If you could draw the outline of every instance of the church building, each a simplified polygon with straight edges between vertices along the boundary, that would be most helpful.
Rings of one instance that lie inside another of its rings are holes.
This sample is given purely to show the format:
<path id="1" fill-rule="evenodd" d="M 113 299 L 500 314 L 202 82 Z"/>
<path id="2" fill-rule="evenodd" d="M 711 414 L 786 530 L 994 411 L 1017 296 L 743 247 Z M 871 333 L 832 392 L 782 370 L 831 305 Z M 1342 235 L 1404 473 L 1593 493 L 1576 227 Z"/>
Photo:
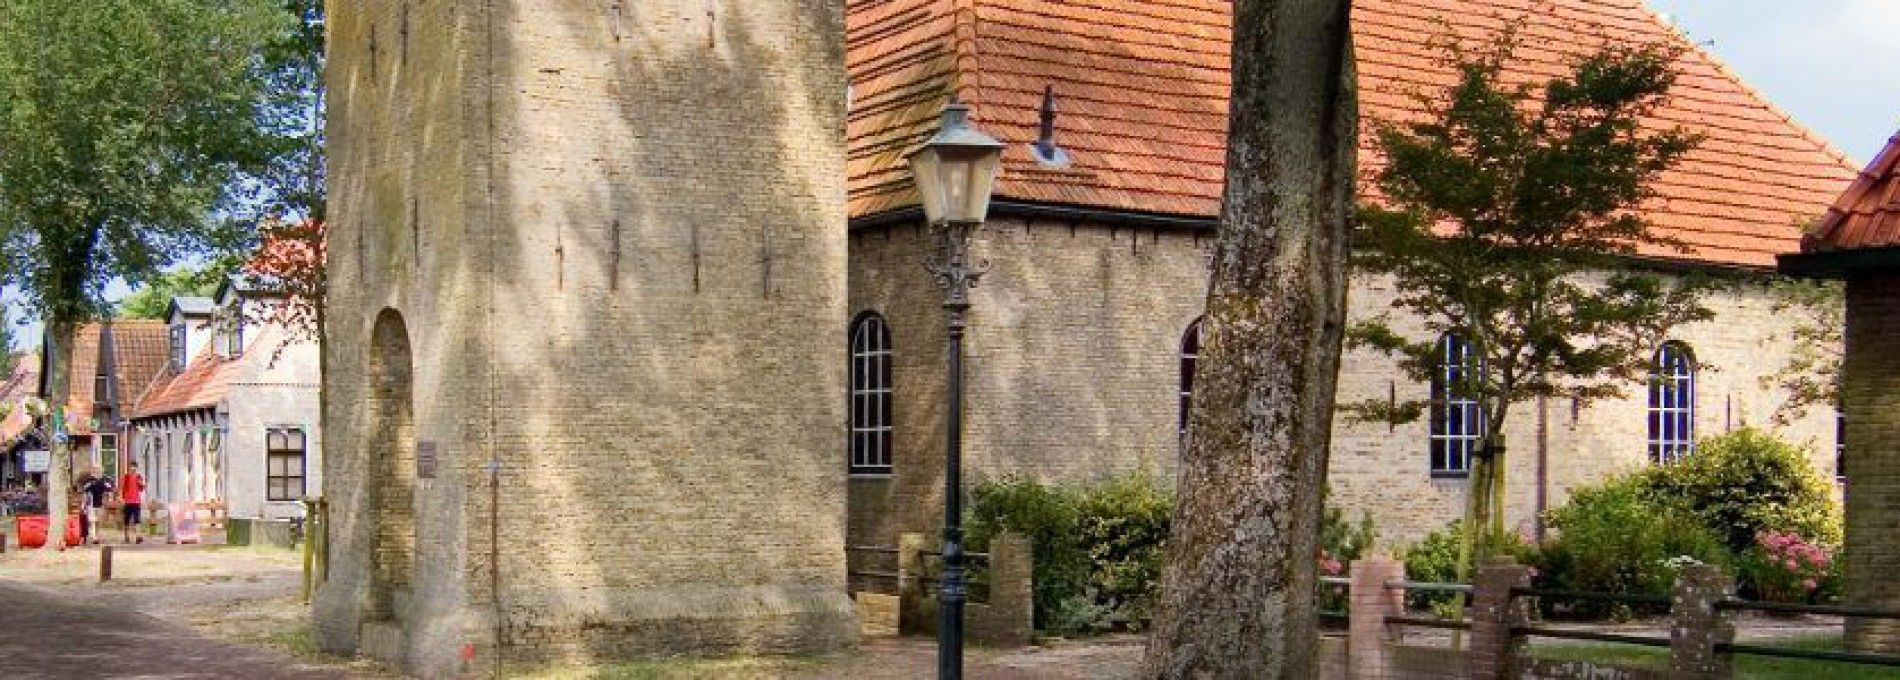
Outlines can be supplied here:
<path id="1" fill-rule="evenodd" d="M 992 267 L 972 293 L 966 358 L 965 480 L 1020 474 L 1051 482 L 1080 481 L 1137 469 L 1174 480 L 1223 183 L 1231 3 L 1221 0 L 1101 3 L 992 0 L 867 0 L 848 3 L 849 63 L 853 95 L 849 120 L 851 439 L 847 449 L 852 545 L 890 544 L 898 531 L 932 532 L 941 522 L 944 324 L 938 289 L 921 265 L 934 246 L 919 210 L 904 156 L 935 130 L 938 112 L 952 95 L 970 106 L 973 124 L 1008 145 L 986 229 L 973 240 L 974 256 Z M 1602 40 L 1683 45 L 1678 84 L 1652 123 L 1706 135 L 1697 148 L 1658 180 L 1643 213 L 1660 232 L 1689 244 L 1689 253 L 1656 249 L 1625 259 L 1627 268 L 1715 277 L 1728 285 L 1705 300 L 1717 318 L 1678 329 L 1658 348 L 1651 384 L 1631 384 L 1625 397 L 1584 406 L 1549 399 L 1512 410 L 1506 517 L 1529 534 L 1540 511 L 1562 504 L 1569 489 L 1691 452 L 1697 439 L 1746 425 L 1765 426 L 1786 397 L 1763 384 L 1789 357 L 1792 324 L 1776 311 L 1774 256 L 1798 249 L 1801 232 L 1855 174 L 1847 158 L 1763 98 L 1638 0 L 1359 0 L 1352 13 L 1363 125 L 1417 114 L 1413 93 L 1434 93 L 1453 81 L 1429 43 L 1449 30 L 1461 41 L 1482 41 L 1521 16 L 1523 41 L 1506 76 L 1526 81 L 1558 75 L 1566 58 L 1591 52 Z M 1441 399 L 1424 419 L 1406 424 L 1336 422 L 1329 473 L 1332 502 L 1352 515 L 1370 511 L 1384 543 L 1399 548 L 1461 516 L 1475 439 L 1472 403 Z M 1352 350 L 1342 359 L 1340 402 L 1428 399 L 1435 386 L 1408 380 L 1386 355 Z M 1778 431 L 1812 448 L 1817 469 L 1834 473 L 1837 414 L 1815 410 Z M 1361 275 L 1350 284 L 1350 316 L 1384 313 L 1393 295 L 1391 281 Z M 1368 135 L 1361 135 L 1360 169 L 1368 175 L 1382 163 Z M 1424 324 L 1400 316 L 1391 325 L 1424 340 Z"/>

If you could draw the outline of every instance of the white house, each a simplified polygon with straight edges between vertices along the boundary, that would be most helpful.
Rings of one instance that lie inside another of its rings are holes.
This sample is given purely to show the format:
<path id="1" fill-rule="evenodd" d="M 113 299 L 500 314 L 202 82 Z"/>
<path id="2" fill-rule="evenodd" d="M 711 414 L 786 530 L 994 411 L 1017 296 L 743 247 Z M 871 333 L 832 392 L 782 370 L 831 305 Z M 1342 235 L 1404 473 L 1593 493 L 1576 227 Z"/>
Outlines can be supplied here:
<path id="1" fill-rule="evenodd" d="M 278 298 L 231 278 L 210 298 L 176 298 L 168 319 L 171 342 L 169 365 L 142 394 L 133 413 L 133 457 L 148 477 L 148 505 L 154 509 L 174 503 L 189 503 L 202 513 L 273 519 L 301 516 L 303 498 L 320 495 L 322 466 L 319 403 L 319 351 L 315 343 L 293 341 L 292 334 L 277 324 L 256 322 Z"/>

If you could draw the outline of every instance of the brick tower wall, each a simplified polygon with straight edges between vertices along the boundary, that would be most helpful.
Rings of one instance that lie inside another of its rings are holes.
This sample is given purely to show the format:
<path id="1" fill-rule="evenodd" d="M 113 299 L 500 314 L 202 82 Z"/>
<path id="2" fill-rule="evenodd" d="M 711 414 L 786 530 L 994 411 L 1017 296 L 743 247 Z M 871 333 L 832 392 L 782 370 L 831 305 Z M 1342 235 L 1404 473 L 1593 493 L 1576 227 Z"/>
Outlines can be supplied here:
<path id="1" fill-rule="evenodd" d="M 413 487 L 413 515 L 382 514 L 415 525 L 407 590 L 378 584 L 389 550 L 378 550 L 375 511 L 343 521 L 318 627 L 325 647 L 385 652 L 426 676 L 455 670 L 462 645 L 475 645 L 479 658 L 576 659 L 677 654 L 829 650 L 852 643 L 855 624 L 844 588 L 845 484 L 836 461 L 844 424 L 845 227 L 844 223 L 842 8 L 821 0 L 687 0 L 581 5 L 546 0 L 333 2 L 331 108 L 334 309 L 330 343 L 333 504 L 372 509 Z M 377 324 L 399 313 L 413 358 L 413 444 L 391 446 L 379 383 Z M 392 482 L 367 471 L 430 468 L 436 475 Z M 393 613 L 377 624 L 384 599 Z"/>

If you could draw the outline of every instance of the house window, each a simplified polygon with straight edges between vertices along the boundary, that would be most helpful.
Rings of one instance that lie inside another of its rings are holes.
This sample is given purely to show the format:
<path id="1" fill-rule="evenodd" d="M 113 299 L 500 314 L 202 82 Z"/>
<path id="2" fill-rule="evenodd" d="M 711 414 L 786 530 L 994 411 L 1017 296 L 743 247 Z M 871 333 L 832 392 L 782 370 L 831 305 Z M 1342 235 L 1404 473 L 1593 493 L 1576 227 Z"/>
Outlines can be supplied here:
<path id="1" fill-rule="evenodd" d="M 118 443 L 115 434 L 106 434 L 102 433 L 96 439 L 98 448 L 97 452 L 98 460 L 104 477 L 109 480 L 116 480 L 118 471 Z"/>
<path id="2" fill-rule="evenodd" d="M 868 311 L 853 322 L 850 332 L 850 435 L 849 473 L 854 474 L 889 475 L 892 468 L 893 421 L 892 412 L 891 342 L 884 318 Z"/>
<path id="3" fill-rule="evenodd" d="M 1695 361 L 1689 346 L 1673 341 L 1665 344 L 1658 350 L 1650 383 L 1648 406 L 1648 450 L 1651 461 L 1660 464 L 1672 463 L 1695 450 Z"/>
<path id="4" fill-rule="evenodd" d="M 234 308 L 231 316 L 224 325 L 224 333 L 221 334 L 223 343 L 222 352 L 228 358 L 234 358 L 242 355 L 244 344 L 244 321 L 239 309 Z"/>
<path id="5" fill-rule="evenodd" d="M 1486 420 L 1482 403 L 1470 396 L 1471 384 L 1480 376 L 1472 374 L 1474 370 L 1481 370 L 1481 359 L 1463 338 L 1455 333 L 1445 333 L 1438 343 L 1438 363 L 1430 385 L 1430 474 L 1435 477 L 1462 477 L 1469 474 L 1471 462 L 1485 434 Z"/>
<path id="6" fill-rule="evenodd" d="M 182 371 L 186 364 L 186 326 L 180 323 L 171 325 L 169 332 L 169 343 L 168 347 L 171 367 L 175 371 Z"/>
<path id="7" fill-rule="evenodd" d="M 93 392 L 94 396 L 94 403 L 102 405 L 110 404 L 109 385 L 108 375 L 103 374 L 95 375 Z"/>
<path id="8" fill-rule="evenodd" d="M 267 432 L 267 501 L 292 501 L 301 500 L 305 494 L 305 434 L 301 428 L 269 428 Z"/>
<path id="9" fill-rule="evenodd" d="M 1179 411 L 1177 429 L 1178 435 L 1184 439 L 1187 429 L 1189 415 L 1192 399 L 1194 374 L 1199 355 L 1202 318 L 1197 318 L 1188 327 L 1182 338 L 1179 357 L 1178 406 Z"/>

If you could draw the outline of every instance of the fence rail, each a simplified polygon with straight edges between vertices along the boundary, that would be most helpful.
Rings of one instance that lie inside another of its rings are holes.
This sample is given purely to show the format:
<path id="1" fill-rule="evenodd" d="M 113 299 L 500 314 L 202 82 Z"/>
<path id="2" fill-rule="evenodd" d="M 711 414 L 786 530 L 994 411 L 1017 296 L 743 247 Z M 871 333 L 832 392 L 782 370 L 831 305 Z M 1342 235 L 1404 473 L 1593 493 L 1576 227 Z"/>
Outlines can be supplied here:
<path id="1" fill-rule="evenodd" d="M 1671 605 L 1673 601 L 1669 596 L 1621 594 L 1589 591 L 1519 588 L 1512 588 L 1511 592 L 1512 596 L 1575 600 L 1584 600 L 1628 604 Z"/>
<path id="2" fill-rule="evenodd" d="M 1473 586 L 1469 584 L 1434 582 L 1420 582 L 1398 580 L 1394 581 L 1388 581 L 1383 585 L 1388 590 L 1413 590 L 1446 592 L 1469 593 L 1473 592 Z"/>
<path id="3" fill-rule="evenodd" d="M 1744 654 L 1760 656 L 1840 662 L 1895 667 L 1900 667 L 1900 656 L 1893 655 L 1837 651 L 1809 650 L 1729 643 L 1720 643 L 1715 646 L 1717 653 Z"/>
<path id="4" fill-rule="evenodd" d="M 1432 617 L 1410 616 L 1388 616 L 1383 620 L 1388 624 L 1440 629 L 1465 631 L 1471 629 L 1471 621 L 1458 619 L 1443 619 Z"/>
<path id="5" fill-rule="evenodd" d="M 1828 615 L 1859 618 L 1893 619 L 1900 620 L 1900 610 L 1834 605 L 1811 605 L 1728 599 L 1716 603 L 1716 608 L 1726 610 L 1743 610 L 1784 613 L 1798 613 Z"/>
<path id="6" fill-rule="evenodd" d="M 1597 642 L 1605 642 L 1660 648 L 1668 648 L 1672 644 L 1669 639 L 1645 636 L 1618 634 L 1534 626 L 1512 626 L 1511 631 L 1513 635 L 1520 635 Z"/>

